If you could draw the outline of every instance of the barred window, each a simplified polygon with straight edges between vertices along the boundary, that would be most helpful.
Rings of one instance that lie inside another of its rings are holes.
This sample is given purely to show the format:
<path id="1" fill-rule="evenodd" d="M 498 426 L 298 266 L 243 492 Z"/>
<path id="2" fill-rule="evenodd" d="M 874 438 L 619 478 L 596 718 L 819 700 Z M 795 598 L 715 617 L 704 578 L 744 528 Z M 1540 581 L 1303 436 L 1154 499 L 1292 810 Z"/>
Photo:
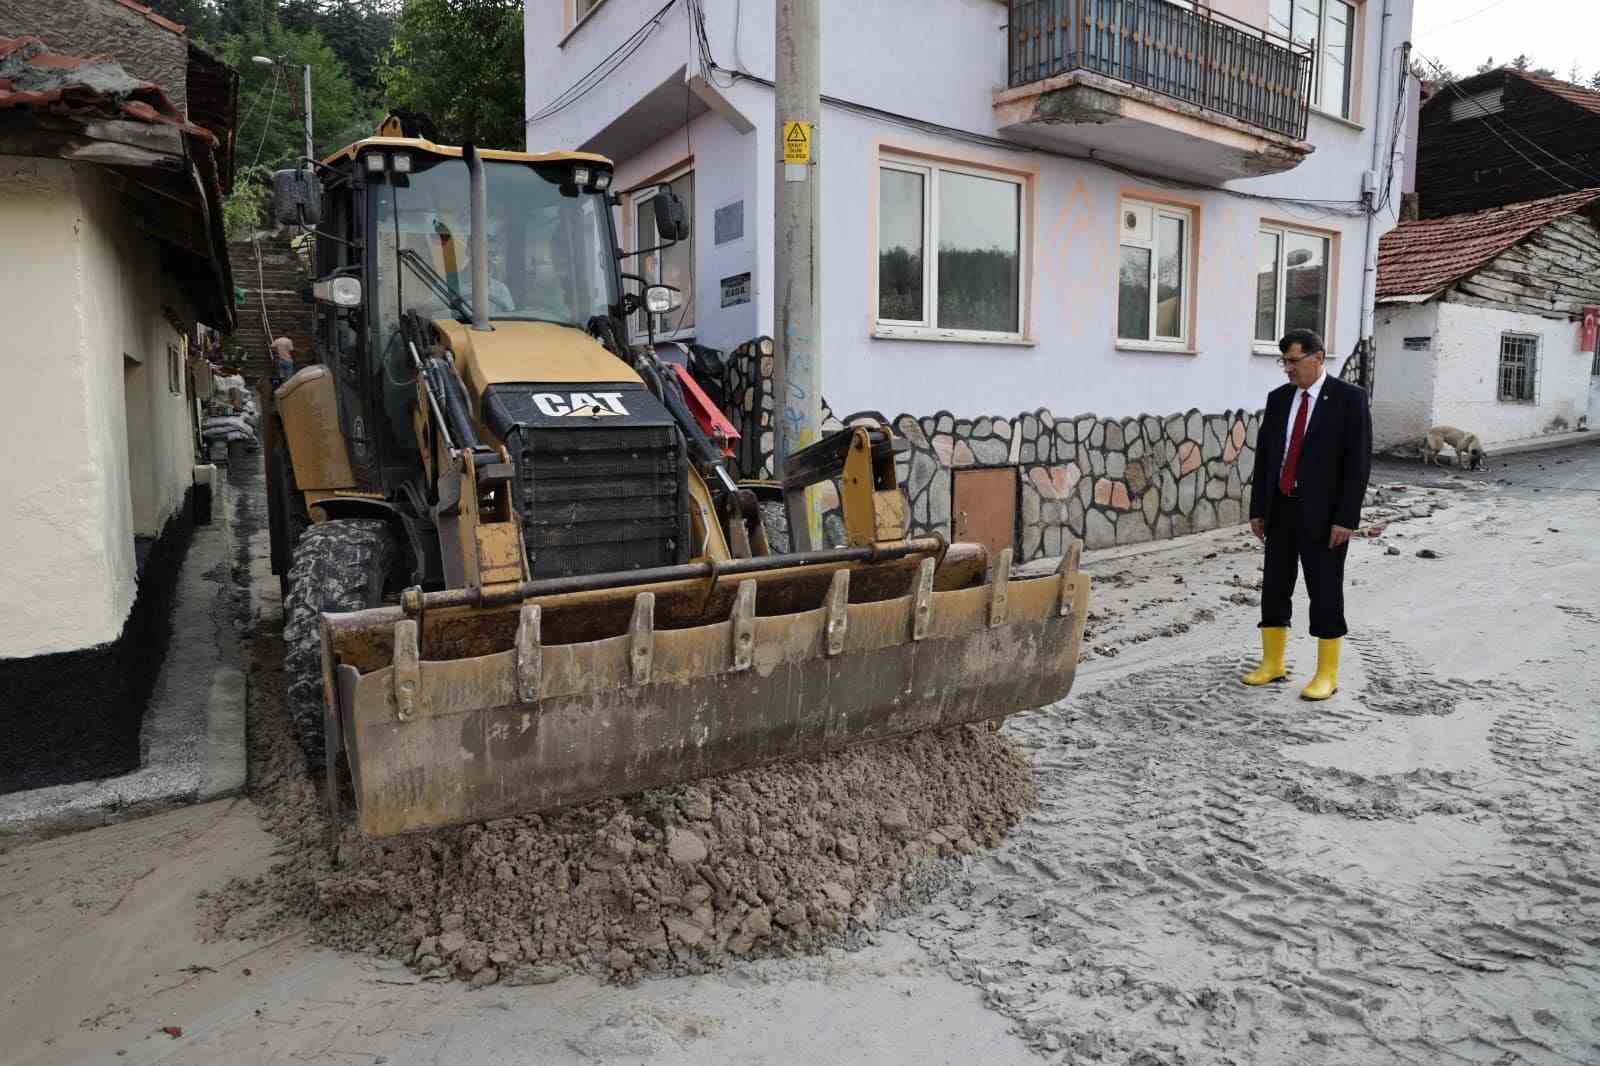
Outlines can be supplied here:
<path id="1" fill-rule="evenodd" d="M 1597 348 L 1592 360 L 1591 371 L 1591 377 L 1600 377 L 1600 348 Z"/>
<path id="2" fill-rule="evenodd" d="M 1498 399 L 1503 402 L 1537 403 L 1537 364 L 1539 337 L 1530 335 L 1503 333 L 1501 339 Z"/>

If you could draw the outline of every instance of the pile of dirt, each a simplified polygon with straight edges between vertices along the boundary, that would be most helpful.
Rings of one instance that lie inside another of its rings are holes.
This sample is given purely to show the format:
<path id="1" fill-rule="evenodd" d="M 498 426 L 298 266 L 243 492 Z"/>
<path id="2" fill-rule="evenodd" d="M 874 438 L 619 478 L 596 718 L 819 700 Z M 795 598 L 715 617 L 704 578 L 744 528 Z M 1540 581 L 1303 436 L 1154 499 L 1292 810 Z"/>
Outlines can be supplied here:
<path id="1" fill-rule="evenodd" d="M 285 843 L 282 859 L 263 879 L 235 883 L 207 899 L 207 918 L 215 934 L 260 937 L 307 919 L 322 943 L 402 958 L 423 975 L 466 979 L 476 984 L 541 982 L 575 970 L 627 981 L 645 974 L 699 974 L 745 958 L 806 955 L 853 942 L 876 928 L 882 918 L 921 904 L 960 871 L 959 857 L 998 844 L 1036 799 L 1030 765 L 1001 735 L 986 727 L 964 727 L 539 815 L 374 842 L 348 826 L 340 836 L 338 865 L 329 862 L 323 817 L 282 705 L 277 641 L 261 638 L 253 671 L 255 798 L 269 826 Z"/>

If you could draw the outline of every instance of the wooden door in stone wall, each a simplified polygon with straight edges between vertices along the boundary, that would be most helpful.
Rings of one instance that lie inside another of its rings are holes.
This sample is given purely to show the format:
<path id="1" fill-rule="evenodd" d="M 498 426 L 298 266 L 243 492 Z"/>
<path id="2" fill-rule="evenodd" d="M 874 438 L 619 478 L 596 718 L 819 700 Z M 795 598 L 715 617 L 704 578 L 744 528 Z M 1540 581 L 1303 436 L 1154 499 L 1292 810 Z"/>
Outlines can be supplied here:
<path id="1" fill-rule="evenodd" d="M 951 541 L 985 544 L 992 559 L 997 558 L 1000 551 L 1015 545 L 1018 501 L 1018 468 L 1009 467 L 959 468 L 952 472 Z"/>

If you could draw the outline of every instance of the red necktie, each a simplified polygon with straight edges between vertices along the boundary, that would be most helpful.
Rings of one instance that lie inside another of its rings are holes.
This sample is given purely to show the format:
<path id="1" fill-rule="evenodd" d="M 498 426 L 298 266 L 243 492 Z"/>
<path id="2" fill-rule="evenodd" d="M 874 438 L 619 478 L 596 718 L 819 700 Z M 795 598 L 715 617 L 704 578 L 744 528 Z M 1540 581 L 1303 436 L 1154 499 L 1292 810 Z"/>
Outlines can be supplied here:
<path id="1" fill-rule="evenodd" d="M 1295 487 L 1297 466 L 1303 444 L 1310 402 L 1309 392 L 1303 391 L 1301 402 L 1298 409 L 1285 461 L 1278 485 L 1280 493 L 1285 496 L 1293 496 Z"/>

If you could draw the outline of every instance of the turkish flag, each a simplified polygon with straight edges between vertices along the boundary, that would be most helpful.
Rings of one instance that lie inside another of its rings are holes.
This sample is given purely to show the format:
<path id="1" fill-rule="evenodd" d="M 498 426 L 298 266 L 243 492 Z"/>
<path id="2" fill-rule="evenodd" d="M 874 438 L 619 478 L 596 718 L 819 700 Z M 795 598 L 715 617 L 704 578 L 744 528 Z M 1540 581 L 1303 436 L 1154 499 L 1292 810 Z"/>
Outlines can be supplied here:
<path id="1" fill-rule="evenodd" d="M 1583 312 L 1580 346 L 1579 351 L 1583 353 L 1595 352 L 1597 348 L 1597 341 L 1600 341 L 1600 307 L 1584 307 Z"/>

